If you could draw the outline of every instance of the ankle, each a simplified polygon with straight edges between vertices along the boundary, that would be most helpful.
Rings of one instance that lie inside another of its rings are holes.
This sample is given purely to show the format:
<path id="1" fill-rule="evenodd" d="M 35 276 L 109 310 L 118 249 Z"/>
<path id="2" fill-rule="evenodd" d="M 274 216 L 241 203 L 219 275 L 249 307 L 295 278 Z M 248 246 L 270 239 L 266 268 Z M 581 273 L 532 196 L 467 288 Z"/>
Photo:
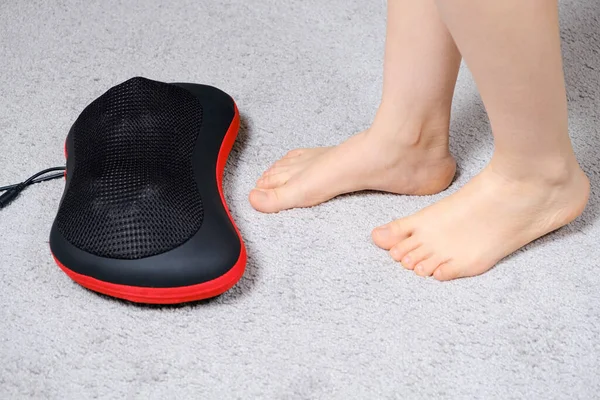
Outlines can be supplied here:
<path id="1" fill-rule="evenodd" d="M 379 108 L 375 118 L 369 130 L 370 134 L 378 136 L 381 140 L 385 140 L 392 145 L 430 149 L 438 149 L 447 154 L 449 142 L 449 131 L 450 115 L 441 113 L 435 115 L 432 113 L 429 114 L 414 112 L 401 111 L 393 106 L 382 102 Z"/>
<path id="2" fill-rule="evenodd" d="M 518 159 L 514 157 L 506 156 L 495 153 L 490 162 L 489 167 L 493 172 L 509 181 L 515 181 L 540 185 L 558 187 L 569 185 L 575 179 L 579 178 L 583 173 L 574 155 L 570 156 L 552 157 L 547 158 L 536 156 L 525 159 Z"/>

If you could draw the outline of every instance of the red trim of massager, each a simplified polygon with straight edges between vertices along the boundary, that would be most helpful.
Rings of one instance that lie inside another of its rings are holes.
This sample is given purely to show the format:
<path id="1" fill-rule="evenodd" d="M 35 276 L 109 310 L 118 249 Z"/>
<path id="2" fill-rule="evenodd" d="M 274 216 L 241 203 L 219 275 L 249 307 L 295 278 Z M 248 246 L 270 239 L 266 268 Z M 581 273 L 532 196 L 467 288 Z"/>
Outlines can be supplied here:
<path id="1" fill-rule="evenodd" d="M 106 295 L 135 302 L 154 304 L 173 304 L 201 300 L 217 296 L 232 288 L 241 278 L 244 272 L 247 259 L 246 249 L 239 230 L 234 222 L 225 200 L 222 185 L 223 174 L 228 157 L 237 136 L 240 124 L 239 111 L 234 103 L 235 114 L 221 145 L 216 164 L 218 190 L 225 210 L 238 235 L 241 246 L 239 258 L 236 263 L 227 273 L 213 280 L 199 284 L 172 288 L 162 288 L 140 287 L 116 284 L 99 280 L 88 276 L 76 273 L 65 266 L 53 255 L 56 264 L 74 281 L 86 288 Z"/>

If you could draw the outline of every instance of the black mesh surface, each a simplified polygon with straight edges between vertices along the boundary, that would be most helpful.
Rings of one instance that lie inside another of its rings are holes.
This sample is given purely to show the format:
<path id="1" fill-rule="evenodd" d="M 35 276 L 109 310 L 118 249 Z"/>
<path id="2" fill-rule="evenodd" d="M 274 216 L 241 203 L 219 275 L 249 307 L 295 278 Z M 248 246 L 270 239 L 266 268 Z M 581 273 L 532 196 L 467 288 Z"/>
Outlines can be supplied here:
<path id="1" fill-rule="evenodd" d="M 192 155 L 202 118 L 202 107 L 198 100 L 183 88 L 142 78 L 133 78 L 109 90 L 86 108 L 73 126 L 75 166 L 66 174 L 72 174 L 68 188 L 56 219 L 57 227 L 66 240 L 80 249 L 99 256 L 121 259 L 136 259 L 163 253 L 180 245 L 197 232 L 203 221 L 203 204 L 194 179 L 192 164 Z"/>

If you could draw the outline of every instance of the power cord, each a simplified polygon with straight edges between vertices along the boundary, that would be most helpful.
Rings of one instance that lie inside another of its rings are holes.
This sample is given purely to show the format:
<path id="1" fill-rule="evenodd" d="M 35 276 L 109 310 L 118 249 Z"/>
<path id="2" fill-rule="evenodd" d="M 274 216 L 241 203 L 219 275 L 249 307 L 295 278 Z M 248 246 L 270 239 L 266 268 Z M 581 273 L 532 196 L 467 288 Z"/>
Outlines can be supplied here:
<path id="1" fill-rule="evenodd" d="M 45 175 L 51 172 L 58 171 L 64 171 L 67 167 L 55 167 L 46 169 L 35 174 L 23 182 L 6 186 L 0 187 L 0 192 L 5 192 L 0 195 L 0 209 L 2 209 L 15 199 L 25 188 L 32 184 L 50 180 L 59 178 L 64 176 L 64 172 Z"/>

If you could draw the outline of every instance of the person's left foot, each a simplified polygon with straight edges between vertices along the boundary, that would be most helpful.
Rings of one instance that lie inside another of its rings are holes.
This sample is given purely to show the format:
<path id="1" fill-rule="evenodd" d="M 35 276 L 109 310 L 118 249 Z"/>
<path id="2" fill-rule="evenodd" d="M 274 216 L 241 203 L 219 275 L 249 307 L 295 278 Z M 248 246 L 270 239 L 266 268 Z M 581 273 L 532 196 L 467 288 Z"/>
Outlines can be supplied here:
<path id="1" fill-rule="evenodd" d="M 500 260 L 530 242 L 571 222 L 583 212 L 589 196 L 589 180 L 577 165 L 570 174 L 559 179 L 547 180 L 540 179 L 522 180 L 510 180 L 489 166 L 458 192 L 411 216 L 397 220 L 374 230 L 371 237 L 378 246 L 389 251 L 392 257 L 406 268 L 421 276 L 433 276 L 440 281 L 477 275 L 486 272 Z"/>
<path id="2" fill-rule="evenodd" d="M 440 192 L 448 187 L 454 176 L 456 169 L 456 164 L 448 149 L 448 134 L 447 125 L 443 124 L 443 128 L 425 129 L 420 122 L 403 124 L 397 127 L 391 124 L 375 124 L 369 130 L 361 132 L 336 147 L 305 149 L 296 149 L 275 163 L 258 181 L 255 189 L 250 192 L 249 197 L 250 203 L 256 210 L 267 213 L 279 212 L 286 209 L 313 206 L 329 200 L 338 195 L 368 189 L 400 194 L 427 195 Z"/>

